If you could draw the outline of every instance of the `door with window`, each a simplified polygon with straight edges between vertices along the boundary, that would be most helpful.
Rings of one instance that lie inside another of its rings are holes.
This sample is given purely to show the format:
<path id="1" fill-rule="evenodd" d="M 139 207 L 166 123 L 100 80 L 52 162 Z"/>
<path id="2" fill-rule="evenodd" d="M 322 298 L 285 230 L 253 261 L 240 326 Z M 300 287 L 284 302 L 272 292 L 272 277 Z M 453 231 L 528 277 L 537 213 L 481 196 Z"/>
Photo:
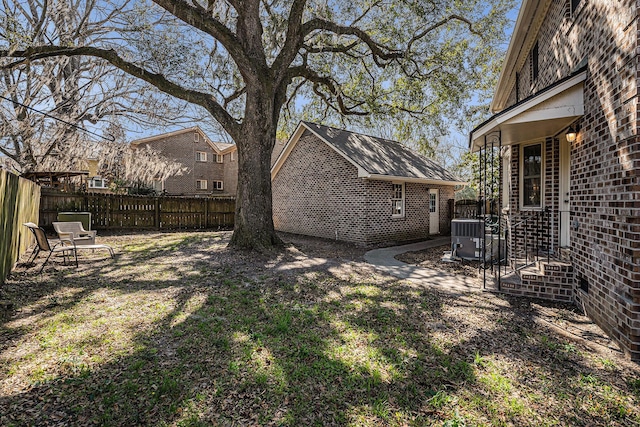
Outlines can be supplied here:
<path id="1" fill-rule="evenodd" d="M 437 234 L 440 232 L 439 223 L 439 194 L 437 189 L 429 189 L 429 230 L 430 234 Z"/>

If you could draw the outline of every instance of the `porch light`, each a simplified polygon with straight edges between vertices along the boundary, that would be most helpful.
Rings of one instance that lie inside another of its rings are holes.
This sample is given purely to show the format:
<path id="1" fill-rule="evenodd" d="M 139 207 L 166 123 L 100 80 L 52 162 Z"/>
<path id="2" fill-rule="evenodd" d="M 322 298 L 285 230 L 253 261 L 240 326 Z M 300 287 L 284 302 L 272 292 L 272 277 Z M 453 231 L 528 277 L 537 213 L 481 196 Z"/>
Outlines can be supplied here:
<path id="1" fill-rule="evenodd" d="M 577 136 L 577 132 L 573 126 L 572 124 L 567 130 L 566 135 L 565 133 L 566 139 L 569 143 L 573 143 L 576 140 Z"/>

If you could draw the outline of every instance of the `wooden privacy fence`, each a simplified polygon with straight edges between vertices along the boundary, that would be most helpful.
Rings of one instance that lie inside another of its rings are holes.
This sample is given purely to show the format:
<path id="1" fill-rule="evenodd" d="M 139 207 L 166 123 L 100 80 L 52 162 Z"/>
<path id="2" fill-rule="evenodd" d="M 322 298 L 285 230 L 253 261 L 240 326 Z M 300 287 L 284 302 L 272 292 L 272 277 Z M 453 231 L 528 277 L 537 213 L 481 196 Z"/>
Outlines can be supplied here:
<path id="1" fill-rule="evenodd" d="M 454 217 L 457 218 L 476 218 L 478 215 L 478 208 L 479 202 L 475 200 L 467 200 L 460 200 L 455 202 Z"/>
<path id="2" fill-rule="evenodd" d="M 0 285 L 3 283 L 21 254 L 25 252 L 33 242 L 33 237 L 28 229 L 21 224 L 27 222 L 38 223 L 38 212 L 40 200 L 40 187 L 33 182 L 19 177 L 4 170 L 0 170 Z"/>
<path id="3" fill-rule="evenodd" d="M 58 212 L 91 212 L 92 229 L 201 229 L 225 227 L 233 227 L 235 211 L 235 198 L 216 198 L 158 197 L 98 194 L 86 195 L 42 194 L 40 208 L 40 226 L 48 227 L 56 220 Z"/>

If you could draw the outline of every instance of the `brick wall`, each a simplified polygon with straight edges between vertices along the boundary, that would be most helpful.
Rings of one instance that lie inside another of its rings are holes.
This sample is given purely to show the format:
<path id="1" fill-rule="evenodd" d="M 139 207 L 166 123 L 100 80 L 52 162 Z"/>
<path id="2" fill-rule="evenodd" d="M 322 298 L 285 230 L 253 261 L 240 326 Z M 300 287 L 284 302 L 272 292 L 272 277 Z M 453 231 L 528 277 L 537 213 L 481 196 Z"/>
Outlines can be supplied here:
<path id="1" fill-rule="evenodd" d="M 368 225 L 365 213 L 367 197 L 366 188 L 357 176 L 357 169 L 325 144 L 321 142 L 306 130 L 272 182 L 273 206 L 273 219 L 276 230 L 299 234 L 342 240 L 366 244 L 366 238 L 362 231 Z"/>
<path id="2" fill-rule="evenodd" d="M 454 198 L 453 186 L 440 186 L 415 183 L 405 183 L 405 218 L 391 218 L 392 183 L 388 181 L 365 181 L 367 192 L 367 210 L 368 222 L 366 231 L 368 244 L 385 243 L 396 243 L 406 241 L 425 239 L 429 237 L 429 218 L 429 189 L 437 189 L 439 196 L 439 226 L 440 234 L 448 234 L 450 230 L 450 222 L 451 218 L 447 201 Z"/>
<path id="3" fill-rule="evenodd" d="M 232 152 L 224 155 L 224 173 L 223 177 L 224 181 L 224 193 L 234 196 L 236 195 L 238 179 L 238 155 L 237 151 Z"/>
<path id="4" fill-rule="evenodd" d="M 453 199 L 453 187 L 405 183 L 405 218 L 392 218 L 391 201 L 393 194 L 392 183 L 388 181 L 366 180 L 357 177 L 357 168 L 306 130 L 272 182 L 274 222 L 275 228 L 281 231 L 354 242 L 363 245 L 382 243 L 394 243 L 425 238 L 429 235 L 429 188 L 438 188 L 440 200 L 440 233 L 448 233 L 450 229 L 450 215 L 447 199 Z"/>
<path id="5" fill-rule="evenodd" d="M 639 71 L 637 63 L 638 35 L 638 8 L 636 0 L 606 1 L 583 0 L 574 16 L 568 13 L 566 1 L 552 2 L 538 37 L 540 73 L 536 82 L 531 81 L 529 59 L 525 62 L 519 74 L 519 89 L 520 99 L 548 86 L 571 72 L 584 57 L 588 58 L 588 72 L 584 87 L 585 114 L 581 120 L 577 141 L 571 147 L 570 181 L 571 219 L 571 256 L 576 280 L 573 288 L 574 298 L 582 304 L 589 315 L 635 359 L 640 361 L 640 182 L 638 176 L 640 169 L 640 144 L 637 121 L 638 105 L 637 91 Z M 546 202 L 557 206 L 557 194 L 548 193 L 555 188 L 550 174 L 559 167 L 549 156 L 558 159 L 557 140 L 549 139 L 546 143 Z M 511 201 L 517 203 L 518 146 L 512 148 L 513 186 L 516 190 Z M 509 99 L 515 101 L 515 87 Z"/>

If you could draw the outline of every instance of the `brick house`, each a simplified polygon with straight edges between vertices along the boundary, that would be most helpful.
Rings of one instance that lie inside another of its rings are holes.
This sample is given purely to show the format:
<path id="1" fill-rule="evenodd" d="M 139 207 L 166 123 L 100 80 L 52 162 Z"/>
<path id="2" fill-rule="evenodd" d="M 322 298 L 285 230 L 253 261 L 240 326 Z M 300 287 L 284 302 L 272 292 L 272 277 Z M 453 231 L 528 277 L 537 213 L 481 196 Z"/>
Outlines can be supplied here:
<path id="1" fill-rule="evenodd" d="M 301 122 L 272 167 L 273 217 L 275 230 L 352 242 L 363 245 L 419 240 L 434 234 L 449 232 L 455 185 L 462 184 L 450 173 L 434 162 L 410 150 L 396 142 L 306 122 Z"/>
<path id="2" fill-rule="evenodd" d="M 638 137 L 638 94 L 639 4 L 634 0 L 607 1 L 593 0 L 524 0 L 522 4 L 491 106 L 494 115 L 470 133 L 470 149 L 481 154 L 481 179 L 483 216 L 500 217 L 497 232 L 507 248 L 503 268 L 491 267 L 497 280 L 490 279 L 502 292 L 575 302 L 635 360 L 640 360 L 640 141 Z M 489 179 L 494 168 L 499 168 L 503 181 L 493 189 Z M 501 156 L 499 165 L 488 160 L 491 155 Z"/>
<path id="3" fill-rule="evenodd" d="M 211 141 L 198 126 L 136 140 L 131 143 L 133 148 L 148 145 L 159 151 L 168 158 L 179 162 L 188 168 L 187 172 L 180 176 L 171 177 L 162 182 L 158 182 L 156 190 L 171 195 L 186 195 L 190 196 L 205 195 L 235 195 L 237 186 L 237 149 L 235 145 Z"/>

